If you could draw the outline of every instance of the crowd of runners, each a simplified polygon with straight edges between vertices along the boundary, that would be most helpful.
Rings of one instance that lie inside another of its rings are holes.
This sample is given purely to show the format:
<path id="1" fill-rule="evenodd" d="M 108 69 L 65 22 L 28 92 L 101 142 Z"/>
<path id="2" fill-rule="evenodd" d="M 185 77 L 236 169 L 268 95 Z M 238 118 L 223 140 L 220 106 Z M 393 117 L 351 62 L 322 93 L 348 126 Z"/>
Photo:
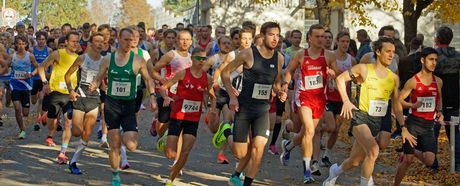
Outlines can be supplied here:
<path id="1" fill-rule="evenodd" d="M 246 20 L 241 26 L 229 28 L 222 26 L 177 24 L 175 28 L 146 28 L 144 23 L 122 28 L 86 23 L 75 27 L 66 23 L 60 28 L 45 27 L 38 30 L 19 21 L 14 28 L 2 28 L 0 35 L 1 66 L 0 71 L 0 109 L 12 103 L 18 128 L 18 139 L 29 137 L 25 131 L 29 124 L 33 124 L 34 130 L 48 127 L 48 136 L 43 141 L 46 146 L 61 145 L 55 161 L 60 164 L 66 164 L 71 174 L 82 174 L 76 163 L 87 146 L 94 128 L 99 123 L 98 136 L 101 148 L 107 148 L 112 172 L 112 186 L 121 185 L 120 170 L 131 168 L 125 152 L 137 150 L 139 112 L 142 108 L 155 113 L 149 133 L 157 139 L 156 150 L 164 152 L 165 157 L 171 161 L 170 175 L 165 184 L 172 185 L 186 163 L 196 140 L 199 123 L 205 123 L 213 135 L 212 145 L 220 151 L 216 156 L 218 164 L 229 164 L 229 156 L 237 162 L 228 182 L 237 186 L 250 186 L 257 175 L 266 147 L 270 154 L 279 156 L 280 166 L 289 166 L 290 154 L 297 145 L 301 149 L 303 173 L 298 174 L 305 183 L 320 183 L 333 186 L 340 174 L 361 165 L 360 185 L 374 185 L 372 174 L 380 150 L 388 146 L 392 138 L 402 138 L 400 161 L 394 181 L 399 186 L 415 156 L 429 169 L 438 170 L 437 157 L 437 140 L 441 126 L 449 123 L 451 116 L 459 116 L 459 88 L 460 54 L 449 45 L 454 37 L 452 30 L 444 25 L 436 30 L 435 48 L 423 46 L 423 34 L 413 38 L 408 52 L 399 38 L 399 33 L 390 25 L 381 28 L 375 41 L 371 41 L 366 30 L 357 31 L 358 46 L 347 31 L 341 31 L 336 35 L 320 24 L 312 25 L 306 34 L 299 30 L 286 31 L 283 38 L 279 23 L 271 22 L 258 25 Z M 331 162 L 340 128 L 344 122 L 350 122 L 348 135 L 354 140 L 349 157 L 341 162 Z M 67 150 L 72 136 L 79 140 L 69 162 Z M 32 123 L 26 123 L 30 107 L 36 107 L 36 117 Z M 57 131 L 62 131 L 62 142 L 56 143 L 53 139 Z M 327 180 L 314 180 L 320 174 L 328 174 Z M 320 173 L 320 166 L 330 167 L 329 173 Z M 460 171 L 460 156 L 458 152 L 455 170 Z M 300 46 L 304 40 L 307 48 Z"/>

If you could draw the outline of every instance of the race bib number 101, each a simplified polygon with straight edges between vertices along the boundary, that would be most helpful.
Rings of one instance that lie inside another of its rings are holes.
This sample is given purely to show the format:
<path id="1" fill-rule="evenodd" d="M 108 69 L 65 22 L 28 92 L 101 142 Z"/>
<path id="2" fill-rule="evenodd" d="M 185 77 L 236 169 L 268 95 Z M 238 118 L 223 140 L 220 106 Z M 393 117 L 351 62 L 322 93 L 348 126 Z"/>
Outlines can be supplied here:
<path id="1" fill-rule="evenodd" d="M 113 81 L 112 84 L 112 91 L 111 89 L 112 95 L 117 96 L 121 96 L 125 97 L 130 95 L 131 86 L 131 82 L 125 82 Z"/>

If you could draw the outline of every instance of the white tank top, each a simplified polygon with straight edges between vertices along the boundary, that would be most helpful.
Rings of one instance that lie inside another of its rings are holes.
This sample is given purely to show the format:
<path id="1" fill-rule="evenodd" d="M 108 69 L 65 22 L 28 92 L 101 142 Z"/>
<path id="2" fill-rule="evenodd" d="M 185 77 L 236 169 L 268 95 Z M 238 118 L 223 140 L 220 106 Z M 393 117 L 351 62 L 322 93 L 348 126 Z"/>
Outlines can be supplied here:
<path id="1" fill-rule="evenodd" d="M 101 64 L 103 59 L 102 55 L 98 60 L 94 60 L 87 54 L 89 53 L 85 53 L 84 56 L 84 61 L 82 65 L 80 67 L 80 79 L 79 83 L 78 92 L 82 97 L 87 97 L 96 96 L 88 90 L 88 86 L 91 82 L 95 80 L 100 68 L 100 64 Z M 99 90 L 96 91 L 99 92 Z"/>

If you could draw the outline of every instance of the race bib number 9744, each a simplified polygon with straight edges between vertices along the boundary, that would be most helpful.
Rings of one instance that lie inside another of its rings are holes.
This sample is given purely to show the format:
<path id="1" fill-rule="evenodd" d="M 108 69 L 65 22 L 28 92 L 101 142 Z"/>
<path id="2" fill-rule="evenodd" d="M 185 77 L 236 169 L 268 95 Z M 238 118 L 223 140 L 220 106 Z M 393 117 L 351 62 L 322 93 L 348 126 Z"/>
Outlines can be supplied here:
<path id="1" fill-rule="evenodd" d="M 387 111 L 388 106 L 388 102 L 387 101 L 377 100 L 370 100 L 370 103 L 368 113 L 370 116 L 374 116 L 381 117 L 385 116 Z"/>
<path id="2" fill-rule="evenodd" d="M 253 91 L 252 98 L 257 99 L 264 99 L 268 100 L 270 97 L 271 93 L 272 85 L 261 84 L 255 83 L 254 86 Z"/>
<path id="3" fill-rule="evenodd" d="M 194 101 L 188 100 L 184 100 L 182 106 L 181 112 L 186 113 L 198 112 L 200 111 L 201 101 Z"/>
<path id="4" fill-rule="evenodd" d="M 112 91 L 111 89 L 112 95 L 117 96 L 121 96 L 125 97 L 130 95 L 131 86 L 131 82 L 126 82 L 112 81 Z"/>

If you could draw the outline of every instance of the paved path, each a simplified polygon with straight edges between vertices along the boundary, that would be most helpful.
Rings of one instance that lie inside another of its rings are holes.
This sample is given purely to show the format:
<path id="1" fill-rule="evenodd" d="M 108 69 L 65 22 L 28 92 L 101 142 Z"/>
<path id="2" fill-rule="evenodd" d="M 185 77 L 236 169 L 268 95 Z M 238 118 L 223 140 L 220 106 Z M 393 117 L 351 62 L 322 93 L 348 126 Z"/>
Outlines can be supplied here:
<path id="1" fill-rule="evenodd" d="M 54 147 L 46 147 L 43 142 L 48 130 L 44 127 L 38 132 L 33 131 L 32 126 L 28 125 L 27 138 L 23 140 L 16 140 L 17 127 L 14 117 L 14 111 L 7 107 L 6 111 L 10 117 L 0 129 L 0 185 L 110 185 L 111 176 L 107 151 L 100 148 L 94 131 L 88 147 L 79 162 L 79 167 L 83 170 L 83 175 L 73 175 L 69 173 L 66 165 L 57 165 L 54 160 L 61 145 Z M 140 135 L 139 146 L 137 152 L 127 152 L 131 168 L 121 174 L 122 185 L 161 185 L 169 174 L 169 162 L 163 155 L 154 149 L 154 139 L 148 132 L 152 115 L 147 111 L 141 111 L 141 121 L 139 127 Z M 204 124 L 200 124 L 197 141 L 184 170 L 184 175 L 179 177 L 176 182 L 177 185 L 227 185 L 228 176 L 234 171 L 235 161 L 228 151 L 227 156 L 232 162 L 228 165 L 221 165 L 216 163 L 216 156 L 217 150 L 213 148 L 210 140 L 212 136 Z M 278 157 L 265 152 L 263 159 L 262 166 L 254 185 L 302 185 L 302 164 L 298 147 L 291 156 L 290 166 L 286 167 L 281 166 Z M 359 185 L 359 168 L 351 172 L 345 174 L 338 179 L 337 183 L 341 185 Z M 348 147 L 343 143 L 339 142 L 333 157 L 333 162 L 342 161 L 348 154 Z M 386 174 L 394 174 L 394 169 L 377 165 L 375 172 Z M 316 178 L 318 186 L 325 179 L 328 173 L 328 168 L 321 168 L 322 176 Z M 77 138 L 72 137 L 68 155 L 70 160 L 73 153 Z M 379 185 L 389 185 L 392 180 L 378 179 L 374 181 Z M 54 140 L 60 145 L 60 137 L 62 133 L 58 132 Z"/>

